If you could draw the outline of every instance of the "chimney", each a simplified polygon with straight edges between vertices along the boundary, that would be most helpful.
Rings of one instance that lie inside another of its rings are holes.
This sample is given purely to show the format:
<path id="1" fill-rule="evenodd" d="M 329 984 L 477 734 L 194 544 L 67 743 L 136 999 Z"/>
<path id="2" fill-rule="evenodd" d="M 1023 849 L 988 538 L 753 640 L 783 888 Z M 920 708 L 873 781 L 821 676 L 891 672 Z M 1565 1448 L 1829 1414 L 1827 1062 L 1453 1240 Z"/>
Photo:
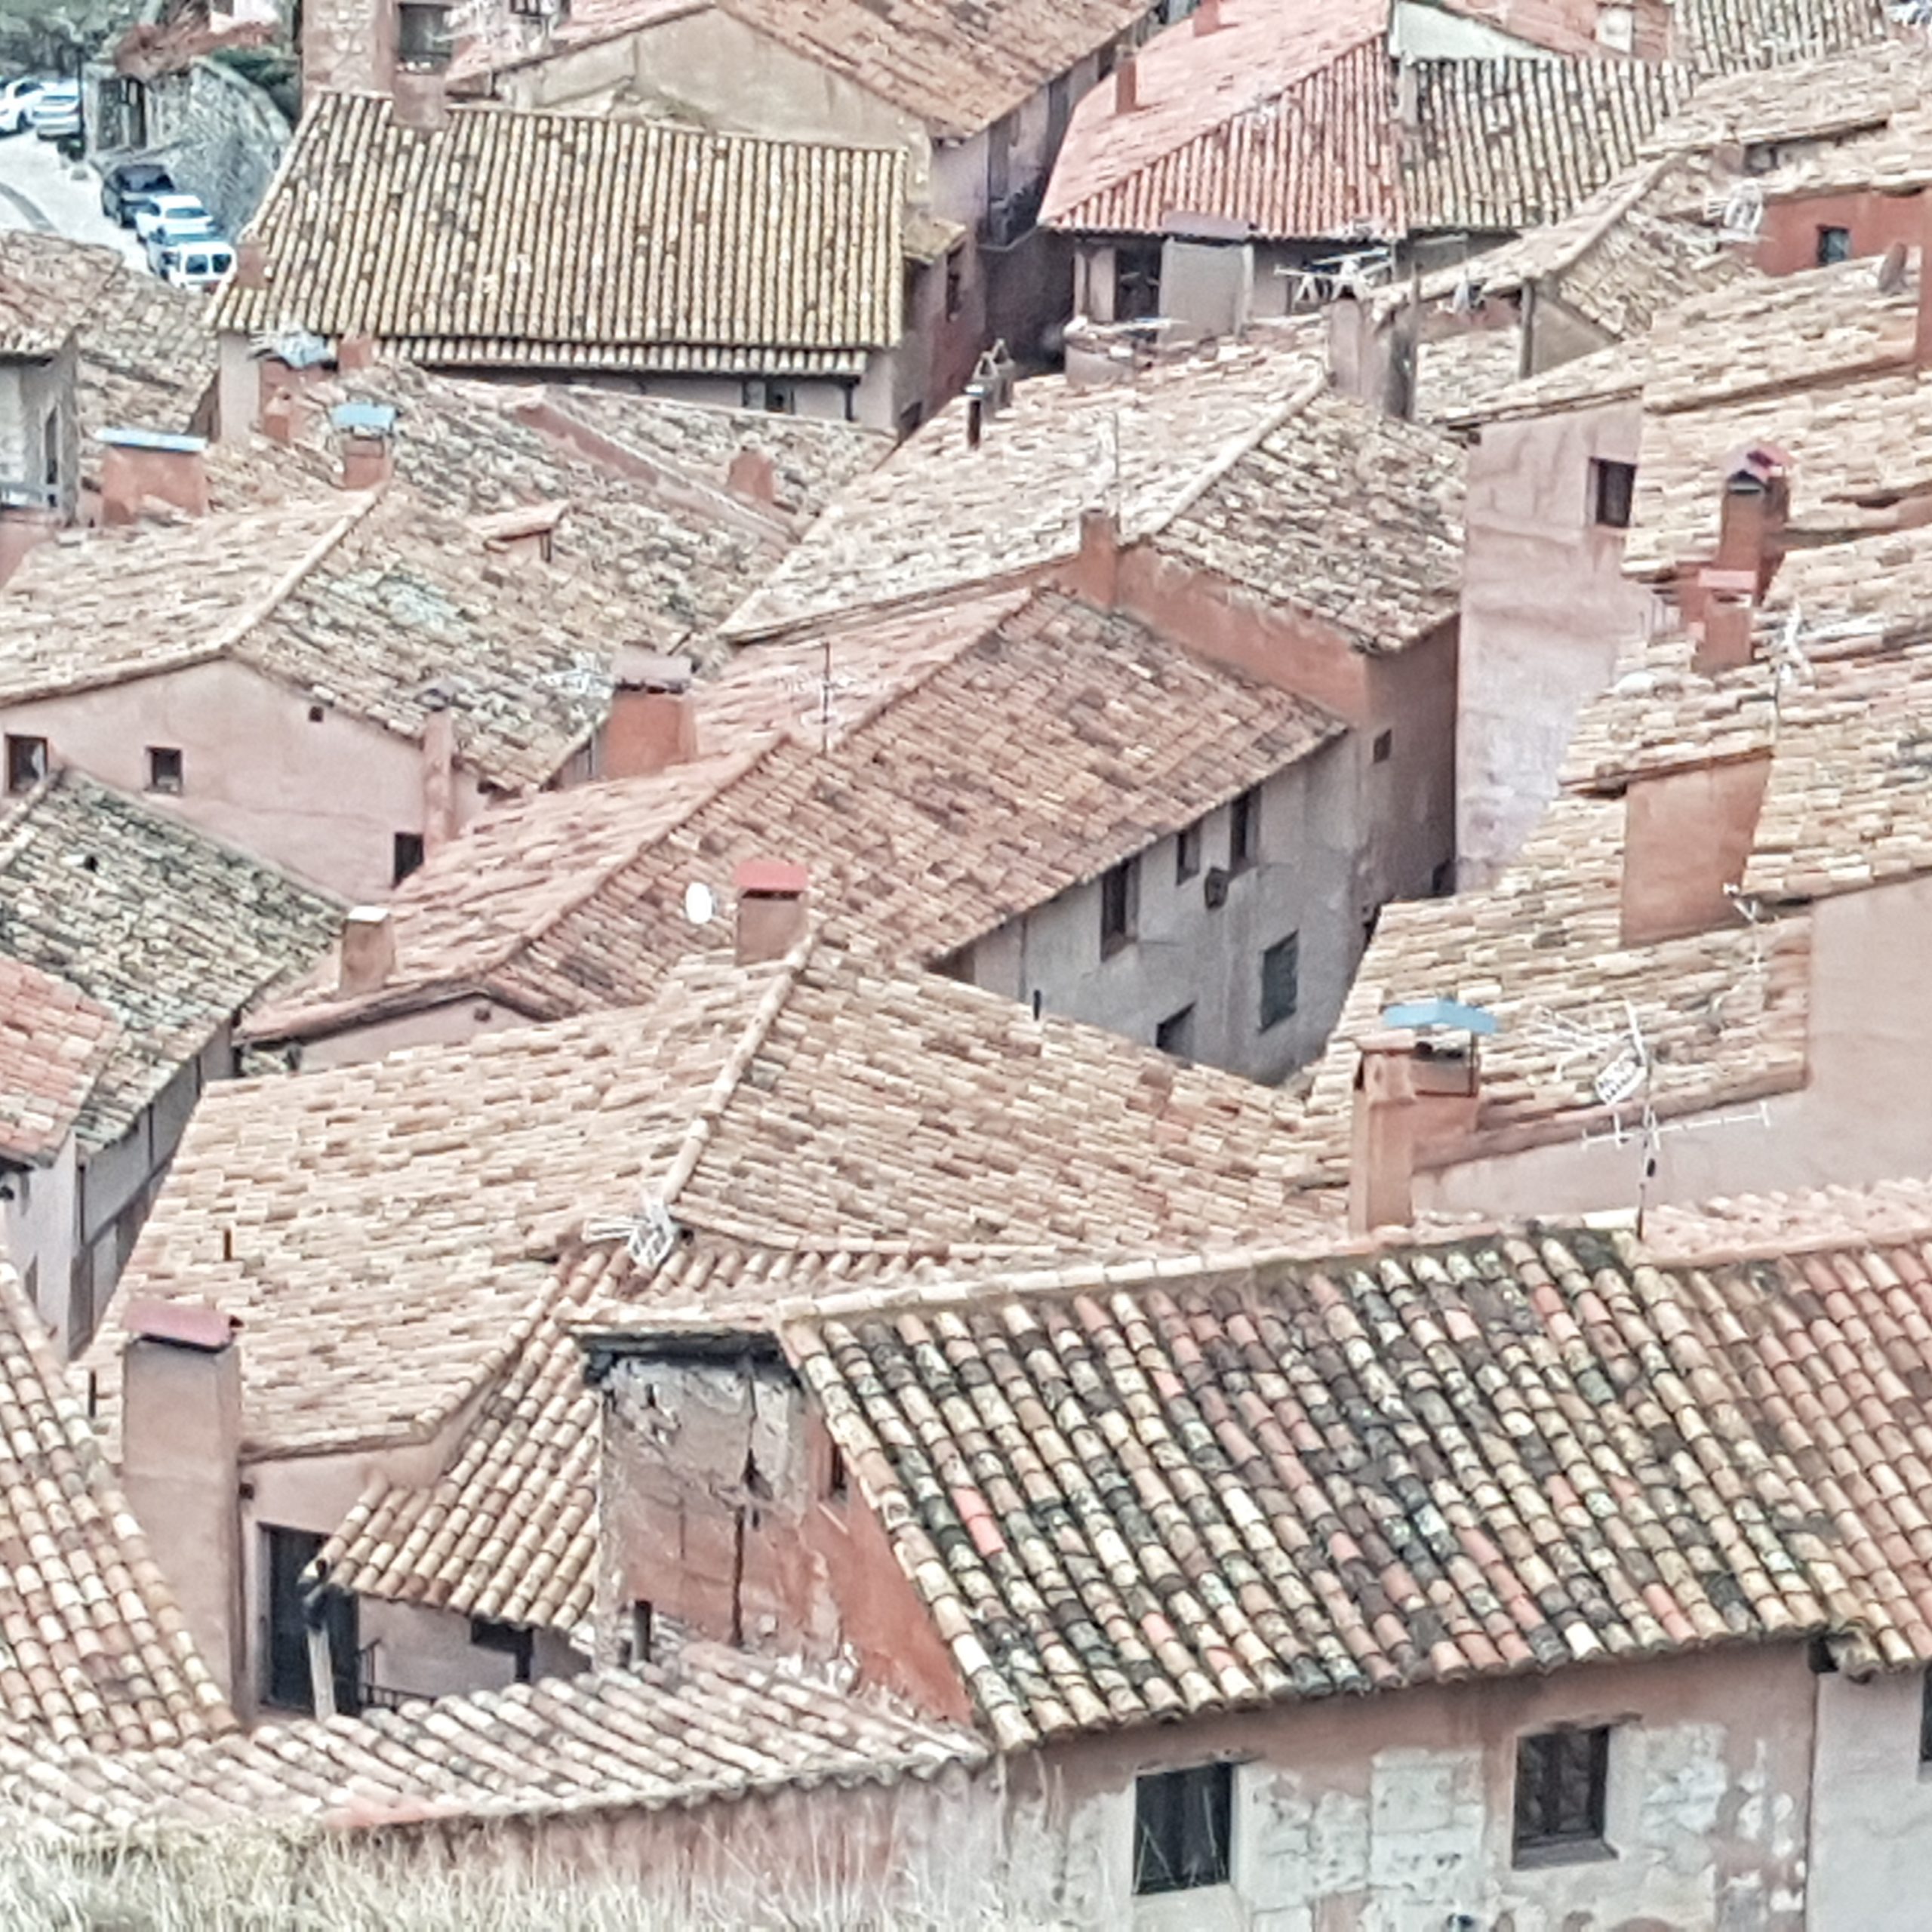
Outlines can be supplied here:
<path id="1" fill-rule="evenodd" d="M 190 1634 L 223 1693 L 232 1703 L 245 1691 L 241 1500 L 242 1366 L 234 1318 L 203 1303 L 136 1300 L 128 1308 L 123 1364 L 122 1488 L 151 1546 L 163 1561 Z"/>
<path id="2" fill-rule="evenodd" d="M 1113 609 L 1118 601 L 1119 528 L 1115 512 L 1106 506 L 1091 505 L 1081 510 L 1079 519 L 1079 546 L 1070 574 L 1072 588 L 1082 598 L 1102 609 Z"/>
<path id="3" fill-rule="evenodd" d="M 423 734 L 423 851 L 426 858 L 448 843 L 457 830 L 456 795 L 457 720 L 445 691 L 433 688 L 428 697 L 432 707 L 425 719 Z"/>
<path id="4" fill-rule="evenodd" d="M 1192 32 L 1198 36 L 1209 35 L 1219 30 L 1222 24 L 1220 0 L 1200 0 L 1192 20 Z"/>
<path id="5" fill-rule="evenodd" d="M 777 501 L 777 475 L 773 458 L 764 451 L 747 447 L 739 449 L 732 458 L 727 475 L 727 487 L 730 491 L 748 501 L 774 507 Z"/>
<path id="6" fill-rule="evenodd" d="M 1756 610 L 1781 561 L 1783 536 L 1789 511 L 1789 458 L 1774 447 L 1764 445 L 1743 451 L 1727 468 L 1721 503 L 1719 538 L 1715 559 L 1698 571 L 1690 624 L 1697 638 L 1693 669 L 1709 676 L 1751 662 Z"/>
<path id="7" fill-rule="evenodd" d="M 251 234 L 244 235 L 236 245 L 235 283 L 239 289 L 258 292 L 269 288 L 272 278 L 264 245 L 260 238 Z"/>
<path id="8" fill-rule="evenodd" d="M 398 127 L 426 132 L 438 131 L 448 125 L 449 109 L 445 74 L 440 66 L 398 66 L 393 80 L 392 96 L 394 119 Z"/>
<path id="9" fill-rule="evenodd" d="M 965 418 L 967 446 L 971 450 L 977 450 L 982 443 L 986 412 L 986 398 L 976 385 L 965 391 L 966 413 Z"/>
<path id="10" fill-rule="evenodd" d="M 337 993 L 345 997 L 361 997 L 379 990 L 386 983 L 395 967 L 395 945 L 393 917 L 389 908 L 380 905 L 352 907 L 345 915 L 339 942 Z"/>
<path id="11" fill-rule="evenodd" d="M 361 372 L 373 368 L 377 359 L 375 337 L 366 333 L 343 336 L 337 342 L 335 359 L 337 372 L 343 374 Z"/>
<path id="12" fill-rule="evenodd" d="M 1421 1158 L 1474 1126 L 1480 1091 L 1479 1051 L 1475 1033 L 1463 1028 L 1405 1027 L 1372 1035 L 1361 1042 L 1355 1091 L 1348 1200 L 1349 1226 L 1354 1233 L 1410 1224 L 1414 1218 L 1414 1183 Z"/>
<path id="13" fill-rule="evenodd" d="M 738 865 L 733 880 L 738 896 L 735 959 L 740 966 L 780 958 L 802 938 L 807 929 L 808 912 L 808 874 L 801 866 L 774 860 L 749 860 Z"/>
<path id="14" fill-rule="evenodd" d="M 349 491 L 379 488 L 392 479 L 395 471 L 394 441 L 397 411 L 390 405 L 353 400 L 336 405 L 331 411 L 331 421 L 340 440 L 340 487 Z"/>
<path id="15" fill-rule="evenodd" d="M 101 430 L 99 440 L 106 447 L 100 477 L 101 521 L 108 525 L 123 526 L 138 521 L 149 505 L 170 507 L 187 515 L 205 515 L 211 507 L 205 460 L 206 440 L 202 437 L 128 429 Z"/>
<path id="16" fill-rule="evenodd" d="M 1137 57 L 1133 51 L 1122 53 L 1115 69 L 1115 112 L 1122 115 L 1132 113 L 1138 109 Z"/>
<path id="17" fill-rule="evenodd" d="M 565 500 L 525 506 L 473 519 L 472 525 L 491 553 L 525 564 L 548 564 L 553 559 L 555 535 L 569 506 Z"/>
<path id="18" fill-rule="evenodd" d="M 605 778 L 637 778 L 693 761 L 699 754 L 699 741 L 692 666 L 689 660 L 629 648 L 619 652 L 613 666 L 614 690 L 611 709 L 602 732 L 598 774 Z"/>
<path id="19" fill-rule="evenodd" d="M 1751 854 L 1770 768 L 1770 753 L 1759 753 L 1633 777 L 1625 793 L 1625 835 L 1620 898 L 1620 943 L 1631 948 L 1737 924 L 1734 897 Z"/>
<path id="20" fill-rule="evenodd" d="M 304 391 L 299 387 L 275 386 L 262 405 L 260 427 L 266 438 L 282 446 L 289 448 L 297 441 L 310 420 L 312 408 Z"/>

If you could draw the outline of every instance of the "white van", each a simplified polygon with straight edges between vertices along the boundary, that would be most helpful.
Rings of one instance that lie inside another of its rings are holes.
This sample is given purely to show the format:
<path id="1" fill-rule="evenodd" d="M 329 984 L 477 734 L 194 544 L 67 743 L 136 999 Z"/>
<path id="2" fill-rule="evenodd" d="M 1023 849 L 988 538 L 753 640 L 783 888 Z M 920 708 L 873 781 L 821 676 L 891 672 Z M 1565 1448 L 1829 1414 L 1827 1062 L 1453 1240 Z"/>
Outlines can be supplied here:
<path id="1" fill-rule="evenodd" d="M 217 236 L 186 240 L 165 249 L 158 266 L 161 275 L 170 285 L 198 290 L 208 290 L 219 287 L 232 278 L 237 266 L 233 247 L 225 238 Z"/>

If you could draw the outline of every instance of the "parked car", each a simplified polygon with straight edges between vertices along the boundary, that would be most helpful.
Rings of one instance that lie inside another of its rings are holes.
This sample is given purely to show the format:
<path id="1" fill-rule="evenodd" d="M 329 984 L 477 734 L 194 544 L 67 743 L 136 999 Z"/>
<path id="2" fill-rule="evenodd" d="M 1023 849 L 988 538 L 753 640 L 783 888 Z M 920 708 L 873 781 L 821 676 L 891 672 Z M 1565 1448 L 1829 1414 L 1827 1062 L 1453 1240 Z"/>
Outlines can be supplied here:
<path id="1" fill-rule="evenodd" d="M 0 137 L 18 134 L 28 125 L 28 113 L 36 98 L 48 83 L 38 77 L 22 77 L 10 81 L 0 88 Z"/>
<path id="2" fill-rule="evenodd" d="M 162 251 L 157 272 L 171 285 L 197 290 L 211 290 L 229 281 L 235 272 L 236 260 L 233 245 L 226 238 L 218 235 L 204 238 L 193 239 L 166 246 Z"/>
<path id="3" fill-rule="evenodd" d="M 133 224 L 137 238 L 145 245 L 155 226 L 165 219 L 202 217 L 213 220 L 202 203 L 194 195 L 177 192 L 154 195 L 148 208 L 135 211 Z"/>
<path id="4" fill-rule="evenodd" d="M 45 85 L 32 100 L 26 116 L 35 134 L 43 140 L 54 141 L 77 136 L 81 133 L 81 94 L 78 82 L 53 81 Z"/>
<path id="5" fill-rule="evenodd" d="M 179 214 L 165 216 L 150 229 L 145 243 L 149 267 L 158 275 L 165 273 L 164 260 L 168 252 L 188 242 L 211 242 L 225 239 L 213 217 L 204 211 L 192 215 Z"/>
<path id="6" fill-rule="evenodd" d="M 124 228 L 132 225 L 137 211 L 144 206 L 151 206 L 156 196 L 174 192 L 174 185 L 168 169 L 156 162 L 128 162 L 110 167 L 102 178 L 100 203 L 103 215 Z"/>

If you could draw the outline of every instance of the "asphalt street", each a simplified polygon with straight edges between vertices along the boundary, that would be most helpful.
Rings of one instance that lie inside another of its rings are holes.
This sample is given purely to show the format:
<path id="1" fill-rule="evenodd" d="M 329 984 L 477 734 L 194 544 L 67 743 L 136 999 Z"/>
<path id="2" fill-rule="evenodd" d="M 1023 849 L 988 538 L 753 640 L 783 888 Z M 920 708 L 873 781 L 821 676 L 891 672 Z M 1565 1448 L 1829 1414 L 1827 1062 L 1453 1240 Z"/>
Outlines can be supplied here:
<path id="1" fill-rule="evenodd" d="M 63 160 L 53 146 L 27 132 L 0 140 L 0 229 L 38 230 L 112 248 L 139 263 L 143 257 L 131 231 L 121 230 L 103 217 L 99 208 L 99 180 L 91 167 Z"/>

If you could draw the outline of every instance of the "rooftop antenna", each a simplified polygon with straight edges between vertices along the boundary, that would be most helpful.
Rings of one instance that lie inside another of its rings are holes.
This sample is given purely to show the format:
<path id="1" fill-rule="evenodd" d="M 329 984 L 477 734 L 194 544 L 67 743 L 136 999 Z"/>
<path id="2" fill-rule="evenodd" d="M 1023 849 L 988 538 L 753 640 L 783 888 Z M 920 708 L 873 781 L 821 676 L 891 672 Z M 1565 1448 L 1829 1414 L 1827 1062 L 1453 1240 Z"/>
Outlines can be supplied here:
<path id="1" fill-rule="evenodd" d="M 587 1218 L 582 1229 L 583 1241 L 593 1245 L 621 1241 L 634 1265 L 647 1272 L 654 1272 L 670 1254 L 676 1244 L 678 1230 L 664 1202 L 654 1195 L 642 1197 L 635 1215 Z"/>

